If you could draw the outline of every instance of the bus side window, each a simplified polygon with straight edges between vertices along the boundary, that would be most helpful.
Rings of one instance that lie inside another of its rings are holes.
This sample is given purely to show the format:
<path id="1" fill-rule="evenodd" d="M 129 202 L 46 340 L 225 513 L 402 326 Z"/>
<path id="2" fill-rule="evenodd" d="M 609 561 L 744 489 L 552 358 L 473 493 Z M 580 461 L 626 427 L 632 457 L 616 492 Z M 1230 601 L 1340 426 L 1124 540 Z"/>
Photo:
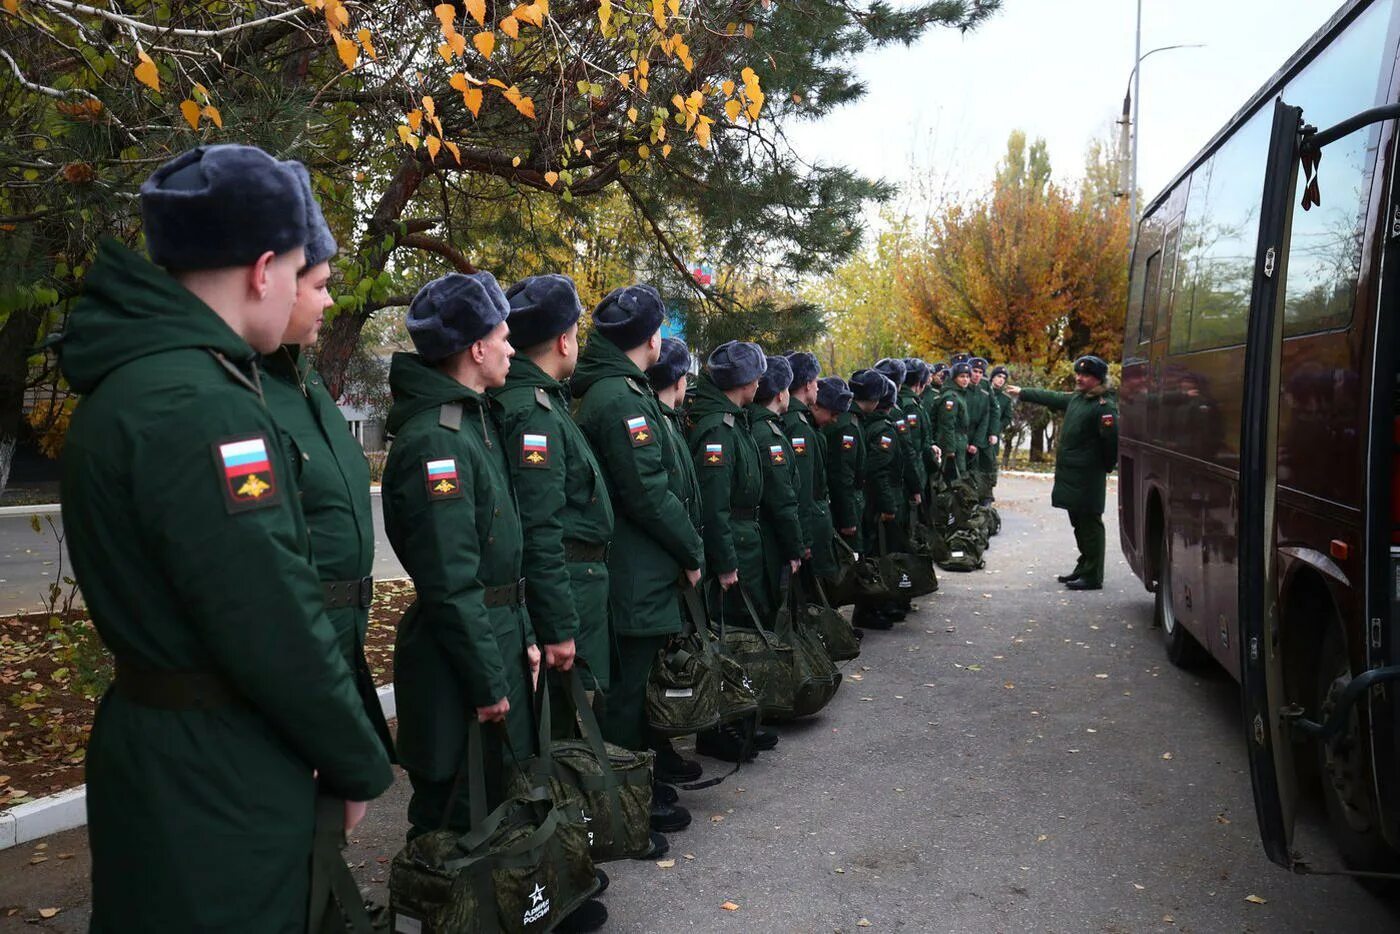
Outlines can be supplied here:
<path id="1" fill-rule="evenodd" d="M 1157 310 L 1159 303 L 1162 251 L 1158 250 L 1148 258 L 1144 274 L 1144 291 L 1137 340 L 1139 344 L 1150 342 L 1154 336 Z"/>

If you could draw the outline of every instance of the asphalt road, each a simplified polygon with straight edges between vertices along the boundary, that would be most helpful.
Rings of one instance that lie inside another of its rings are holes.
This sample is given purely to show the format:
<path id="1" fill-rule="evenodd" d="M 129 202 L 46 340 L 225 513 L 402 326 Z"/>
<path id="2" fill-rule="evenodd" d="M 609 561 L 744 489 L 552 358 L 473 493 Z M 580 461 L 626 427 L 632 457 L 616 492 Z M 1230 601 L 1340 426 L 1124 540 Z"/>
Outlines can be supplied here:
<path id="1" fill-rule="evenodd" d="M 857 932 L 1386 931 L 1400 927 L 1400 907 L 1381 901 L 1347 877 L 1293 876 L 1267 862 L 1257 841 L 1235 684 L 1217 669 L 1189 675 L 1171 667 L 1150 624 L 1151 600 L 1115 553 L 1111 515 L 1108 587 L 1101 593 L 1068 594 L 1052 578 L 1073 564 L 1072 535 L 1062 513 L 1049 509 L 1047 482 L 1008 478 L 1000 488 L 1005 526 L 982 573 L 941 575 L 942 589 L 892 633 L 872 633 L 831 707 L 808 723 L 785 728 L 781 745 L 716 788 L 687 796 L 696 824 L 673 838 L 673 869 L 645 861 L 610 864 L 609 931 Z M 86 850 L 81 830 L 53 837 L 42 855 L 31 844 L 0 853 L 0 930 L 26 930 L 40 908 L 63 909 L 39 928 L 80 932 L 86 924 Z M 407 783 L 401 779 L 360 828 L 349 855 L 363 882 L 381 881 L 404 828 Z M 1323 847 L 1311 853 L 1320 865 L 1333 858 Z M 30 865 L 31 857 L 73 856 Z"/>
<path id="2" fill-rule="evenodd" d="M 0 615 L 41 610 L 50 584 L 65 576 L 72 578 L 72 570 L 58 536 L 65 531 L 56 506 L 51 514 L 38 516 L 41 532 L 35 533 L 30 516 L 0 515 Z M 389 545 L 384 529 L 379 495 L 372 496 L 376 552 L 374 575 L 382 579 L 402 577 L 404 573 Z"/>

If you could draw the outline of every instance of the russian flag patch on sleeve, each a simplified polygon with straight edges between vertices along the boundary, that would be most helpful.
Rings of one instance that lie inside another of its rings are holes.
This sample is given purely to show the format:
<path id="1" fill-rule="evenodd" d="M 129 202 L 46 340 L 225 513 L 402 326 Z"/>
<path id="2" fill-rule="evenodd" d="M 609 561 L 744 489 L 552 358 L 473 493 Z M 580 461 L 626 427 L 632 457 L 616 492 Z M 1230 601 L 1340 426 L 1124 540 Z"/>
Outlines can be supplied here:
<path id="1" fill-rule="evenodd" d="M 230 513 L 272 505 L 280 502 L 280 492 L 268 451 L 265 436 L 259 434 L 220 441 L 213 445 L 214 458 L 221 475 L 226 507 Z"/>
<path id="2" fill-rule="evenodd" d="M 653 433 L 644 415 L 628 418 L 625 421 L 631 442 L 634 447 L 641 446 L 652 443 Z"/>
<path id="3" fill-rule="evenodd" d="M 706 466 L 722 466 L 724 463 L 724 452 L 723 445 L 719 443 L 706 443 L 703 459 Z"/>
<path id="4" fill-rule="evenodd" d="M 795 454 L 800 455 L 805 455 L 807 442 L 804 437 L 793 437 L 791 441 Z"/>
<path id="5" fill-rule="evenodd" d="M 461 485 L 454 457 L 426 460 L 424 465 L 425 477 L 429 497 L 435 499 L 461 497 Z"/>
<path id="6" fill-rule="evenodd" d="M 548 466 L 549 458 L 549 451 L 548 438 L 545 434 L 524 433 L 522 437 L 520 460 L 522 467 L 537 468 L 544 468 Z"/>

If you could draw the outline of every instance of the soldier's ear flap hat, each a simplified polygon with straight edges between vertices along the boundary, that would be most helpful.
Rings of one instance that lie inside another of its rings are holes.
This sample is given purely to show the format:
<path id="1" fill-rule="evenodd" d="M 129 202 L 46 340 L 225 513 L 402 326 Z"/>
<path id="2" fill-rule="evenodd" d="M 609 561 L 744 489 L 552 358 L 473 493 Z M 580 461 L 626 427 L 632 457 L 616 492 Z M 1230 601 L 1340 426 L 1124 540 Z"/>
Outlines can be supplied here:
<path id="1" fill-rule="evenodd" d="M 790 351 L 784 354 L 792 370 L 792 376 L 790 387 L 804 385 L 818 378 L 820 374 L 820 364 L 816 356 L 810 352 Z"/>
<path id="2" fill-rule="evenodd" d="M 1102 381 L 1106 380 L 1108 376 L 1108 363 L 1101 358 L 1093 355 L 1087 355 L 1079 358 L 1073 363 L 1073 369 L 1075 373 L 1093 376 Z"/>
<path id="3" fill-rule="evenodd" d="M 989 375 L 992 379 L 999 375 L 1009 377 L 1009 372 L 1006 366 L 999 365 L 994 367 L 993 367 Z"/>
<path id="4" fill-rule="evenodd" d="M 890 378 L 881 374 L 885 384 L 883 393 L 880 399 L 880 404 L 882 407 L 893 406 L 897 400 L 898 396 L 898 385 Z"/>
<path id="5" fill-rule="evenodd" d="M 510 343 L 517 348 L 529 348 L 551 340 L 568 331 L 579 320 L 582 310 L 574 283 L 567 275 L 552 273 L 528 277 L 516 283 L 505 293 L 510 307 Z"/>
<path id="6" fill-rule="evenodd" d="M 837 414 L 848 412 L 854 395 L 845 381 L 838 377 L 828 377 L 818 380 L 816 404 Z"/>
<path id="7" fill-rule="evenodd" d="M 786 356 L 766 356 L 766 370 L 759 380 L 758 390 L 755 399 L 759 402 L 767 402 L 778 396 L 782 392 L 789 389 L 793 381 L 792 368 Z"/>
<path id="8" fill-rule="evenodd" d="M 860 401 L 877 401 L 883 396 L 886 380 L 882 375 L 873 369 L 863 369 L 852 374 L 849 385 L 854 399 Z"/>
<path id="9" fill-rule="evenodd" d="M 971 355 L 965 351 L 953 354 L 950 358 L 950 362 L 955 365 L 959 363 L 965 363 L 969 361 Z"/>
<path id="10" fill-rule="evenodd" d="M 965 362 L 957 362 L 951 367 L 951 372 L 954 377 L 961 375 L 971 375 L 971 366 Z"/>
<path id="11" fill-rule="evenodd" d="M 315 195 L 309 172 L 302 163 L 294 161 L 285 161 L 283 164 L 291 168 L 299 180 L 305 209 L 308 232 L 308 238 L 305 244 L 305 254 L 304 267 L 308 269 L 323 262 L 328 262 L 338 251 L 338 246 L 330 230 L 321 207 Z"/>
<path id="12" fill-rule="evenodd" d="M 690 370 L 691 356 L 684 341 L 677 338 L 667 337 L 662 340 L 658 362 L 647 369 L 646 374 L 652 387 L 657 390 L 667 389 L 676 384 Z"/>
<path id="13" fill-rule="evenodd" d="M 634 284 L 613 290 L 593 309 L 592 318 L 595 331 L 624 352 L 646 343 L 660 328 L 664 317 L 664 305 L 658 291 L 650 285 Z"/>
<path id="14" fill-rule="evenodd" d="M 927 369 L 927 365 L 921 360 L 917 358 L 903 358 L 902 362 L 905 364 L 905 371 L 904 384 L 909 385 L 916 385 L 922 382 L 926 379 Z"/>
<path id="15" fill-rule="evenodd" d="M 712 380 L 722 390 L 732 389 L 759 380 L 768 369 L 767 359 L 759 345 L 751 342 L 729 341 L 716 348 L 707 359 L 707 366 Z"/>
<path id="16" fill-rule="evenodd" d="M 491 272 L 481 271 L 473 274 L 452 273 L 434 280 L 422 287 L 411 302 L 406 323 L 411 338 L 418 353 L 429 363 L 437 363 L 468 348 L 475 342 L 484 338 L 510 315 L 509 303 Z"/>
<path id="17" fill-rule="evenodd" d="M 898 386 L 903 384 L 906 373 L 906 367 L 903 360 L 895 358 L 883 358 L 874 365 L 873 369 L 894 382 Z"/>
<path id="18" fill-rule="evenodd" d="M 986 359 L 979 357 L 975 357 L 968 361 L 972 370 L 980 370 L 985 373 L 989 364 Z"/>
<path id="19" fill-rule="evenodd" d="M 306 245 L 308 238 L 307 210 L 294 163 L 282 162 L 256 147 L 228 144 L 196 147 L 161 165 L 140 187 L 140 199 L 147 249 L 154 263 L 171 270 L 201 270 L 249 266 L 268 250 L 279 255 Z"/>

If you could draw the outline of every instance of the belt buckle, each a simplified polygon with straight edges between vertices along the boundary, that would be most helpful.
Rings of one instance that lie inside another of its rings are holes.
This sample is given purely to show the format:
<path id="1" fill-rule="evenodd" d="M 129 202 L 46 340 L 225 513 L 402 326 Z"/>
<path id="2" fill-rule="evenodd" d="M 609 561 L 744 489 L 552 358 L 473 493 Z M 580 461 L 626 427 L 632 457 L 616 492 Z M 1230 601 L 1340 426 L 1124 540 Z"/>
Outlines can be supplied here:
<path id="1" fill-rule="evenodd" d="M 522 578 L 518 579 L 515 585 L 515 605 L 521 607 L 525 606 L 526 602 L 525 593 L 526 578 Z"/>
<path id="2" fill-rule="evenodd" d="M 358 583 L 358 600 L 360 608 L 371 608 L 374 594 L 374 578 L 371 576 L 367 576 L 360 579 Z"/>

